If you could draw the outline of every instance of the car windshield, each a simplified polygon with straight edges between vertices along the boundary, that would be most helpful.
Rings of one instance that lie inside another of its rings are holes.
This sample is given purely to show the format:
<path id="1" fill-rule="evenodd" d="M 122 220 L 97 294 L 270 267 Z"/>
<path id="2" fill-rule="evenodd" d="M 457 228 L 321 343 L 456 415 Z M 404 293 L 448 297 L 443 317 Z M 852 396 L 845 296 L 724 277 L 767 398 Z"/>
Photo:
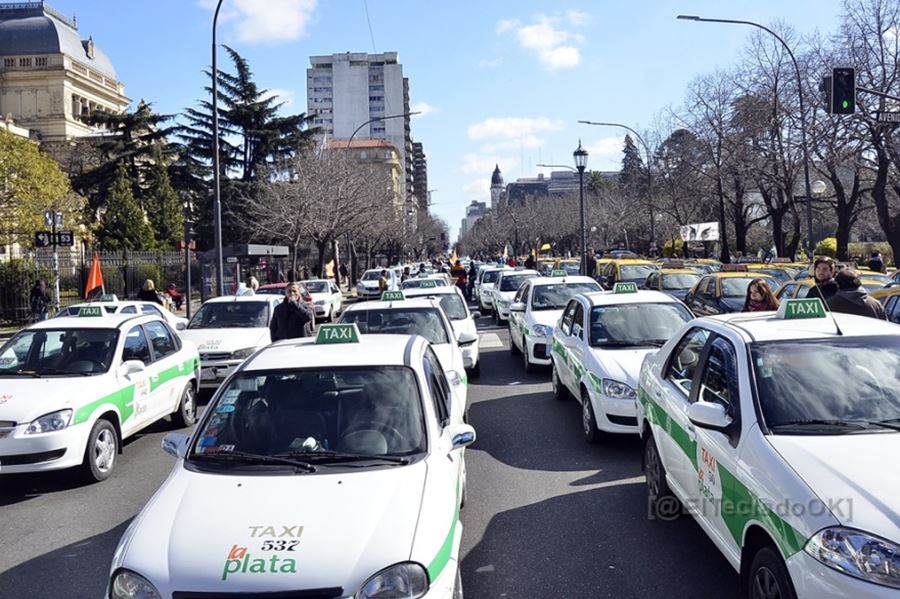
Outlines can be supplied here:
<path id="1" fill-rule="evenodd" d="M 566 304 L 571 297 L 577 294 L 600 291 L 601 287 L 596 283 L 582 282 L 584 283 L 564 283 L 541 285 L 535 286 L 532 296 L 531 303 L 532 310 L 559 310 L 564 309 Z"/>
<path id="2" fill-rule="evenodd" d="M 420 335 L 433 344 L 445 344 L 450 342 L 438 309 L 434 308 L 422 307 L 418 308 L 404 308 L 362 309 L 347 311 L 340 318 L 340 323 L 356 323 L 361 333 L 366 334 L 387 334 Z"/>
<path id="3" fill-rule="evenodd" d="M 308 281 L 304 282 L 304 286 L 309 293 L 327 293 L 329 290 L 328 283 L 325 281 Z"/>
<path id="4" fill-rule="evenodd" d="M 415 289 L 422 288 L 427 285 L 429 287 L 446 287 L 447 283 L 446 280 L 439 278 L 418 279 L 414 278 L 409 278 L 401 284 L 401 288 L 406 289 Z M 426 285 L 425 281 L 429 281 Z"/>
<path id="5" fill-rule="evenodd" d="M 455 293 L 451 294 L 447 293 L 439 296 L 440 305 L 449 319 L 453 321 L 466 319 L 468 315 L 465 304 L 462 298 Z"/>
<path id="6" fill-rule="evenodd" d="M 81 376 L 102 373 L 108 371 L 113 361 L 118 339 L 118 329 L 109 329 L 88 328 L 84 329 L 35 329 L 21 331 L 0 348 L 0 377 L 15 376 L 41 376 L 48 375 L 71 376 Z"/>
<path id="7" fill-rule="evenodd" d="M 591 345 L 597 347 L 610 347 L 661 346 L 688 321 L 692 319 L 691 313 L 681 303 L 639 303 L 597 306 L 593 307 L 591 311 L 590 333 Z"/>
<path id="8" fill-rule="evenodd" d="M 284 295 L 284 287 L 274 287 L 264 286 L 256 290 L 255 294 L 270 295 Z"/>
<path id="9" fill-rule="evenodd" d="M 269 301 L 228 301 L 205 303 L 189 322 L 188 329 L 223 328 L 262 328 L 268 326 L 269 318 Z"/>
<path id="10" fill-rule="evenodd" d="M 559 268 L 565 271 L 570 275 L 576 275 L 580 274 L 580 263 L 564 262 L 560 264 Z"/>
<path id="11" fill-rule="evenodd" d="M 700 277 L 699 275 L 687 274 L 662 274 L 662 288 L 665 290 L 686 290 L 691 288 L 699 281 Z"/>
<path id="12" fill-rule="evenodd" d="M 624 265 L 619 267 L 619 281 L 636 281 L 642 283 L 646 280 L 649 275 L 657 271 L 656 267 L 651 265 Z"/>
<path id="13" fill-rule="evenodd" d="M 499 291 L 516 291 L 523 281 L 524 281 L 537 275 L 531 274 L 519 274 L 511 275 L 505 274 L 500 280 Z"/>
<path id="14" fill-rule="evenodd" d="M 759 403 L 766 425 L 771 429 L 805 421 L 849 422 L 854 421 L 879 422 L 900 422 L 900 348 L 897 335 L 870 337 L 847 337 L 830 340 L 797 340 L 755 343 L 750 346 Z"/>
<path id="15" fill-rule="evenodd" d="M 359 367 L 267 371 L 262 373 L 246 372 L 232 379 L 209 408 L 188 460 L 208 464 L 204 458 L 214 454 L 250 454 L 256 456 L 289 456 L 318 465 L 318 460 L 336 457 L 328 453 L 340 452 L 357 456 L 410 456 L 424 452 L 426 445 L 426 434 L 419 388 L 414 371 L 404 366 L 365 366 Z M 244 465 L 240 460 L 230 460 L 225 465 Z M 263 465 L 279 465 L 279 462 L 267 462 Z"/>
<path id="16" fill-rule="evenodd" d="M 485 272 L 482 279 L 482 283 L 495 283 L 499 276 L 502 270 L 496 270 L 490 271 Z"/>
<path id="17" fill-rule="evenodd" d="M 368 271 L 363 274 L 361 280 L 366 281 L 375 281 L 379 279 L 381 275 L 380 276 L 380 271 Z"/>
<path id="18" fill-rule="evenodd" d="M 723 278 L 720 282 L 723 297 L 730 298 L 745 298 L 747 293 L 747 289 L 751 281 L 758 277 L 749 276 L 745 278 Z M 778 288 L 771 279 L 762 276 L 762 279 L 767 281 L 772 289 Z"/>
<path id="19" fill-rule="evenodd" d="M 755 269 L 750 272 L 753 274 L 764 274 L 768 275 L 776 280 L 778 285 L 780 285 L 790 280 L 791 280 L 791 275 L 788 271 L 780 269 Z"/>

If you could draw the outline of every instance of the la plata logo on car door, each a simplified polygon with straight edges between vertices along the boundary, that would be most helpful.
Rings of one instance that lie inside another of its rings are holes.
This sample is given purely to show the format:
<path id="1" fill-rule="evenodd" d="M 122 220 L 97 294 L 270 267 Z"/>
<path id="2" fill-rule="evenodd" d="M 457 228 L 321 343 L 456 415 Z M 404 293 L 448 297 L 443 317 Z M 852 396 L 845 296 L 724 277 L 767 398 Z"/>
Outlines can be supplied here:
<path id="1" fill-rule="evenodd" d="M 718 471 L 718 464 L 714 455 L 704 447 L 699 442 L 697 446 L 698 456 L 698 486 L 700 503 L 699 507 L 702 515 L 714 514 L 717 507 L 721 505 L 722 499 L 722 492 L 721 481 Z"/>

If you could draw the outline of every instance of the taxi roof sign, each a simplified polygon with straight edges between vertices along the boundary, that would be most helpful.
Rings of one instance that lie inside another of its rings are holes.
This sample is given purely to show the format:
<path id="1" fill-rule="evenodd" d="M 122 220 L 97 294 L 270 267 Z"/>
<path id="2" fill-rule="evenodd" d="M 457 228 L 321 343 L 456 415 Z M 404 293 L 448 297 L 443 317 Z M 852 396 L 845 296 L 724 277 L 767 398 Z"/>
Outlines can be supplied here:
<path id="1" fill-rule="evenodd" d="M 777 318 L 786 320 L 793 319 L 826 318 L 826 312 L 824 304 L 819 298 L 806 298 L 804 299 L 789 299 L 782 302 L 777 312 Z"/>
<path id="2" fill-rule="evenodd" d="M 119 301 L 117 295 L 113 294 L 103 294 L 99 299 L 99 301 L 104 302 L 117 302 Z"/>
<path id="3" fill-rule="evenodd" d="M 84 306 L 79 309 L 78 316 L 81 317 L 99 317 L 103 316 L 103 311 L 102 307 L 98 306 Z"/>
<path id="4" fill-rule="evenodd" d="M 404 294 L 400 291 L 386 291 L 382 293 L 381 301 L 393 302 L 391 301 L 401 301 L 405 299 Z"/>
<path id="5" fill-rule="evenodd" d="M 552 270 L 551 273 L 551 277 L 566 277 L 568 273 L 564 270 L 560 269 L 558 270 Z"/>
<path id="6" fill-rule="evenodd" d="M 720 272 L 748 272 L 748 268 L 747 268 L 746 264 L 723 264 L 721 268 L 720 267 Z"/>
<path id="7" fill-rule="evenodd" d="M 614 284 L 613 289 L 613 294 L 634 293 L 638 293 L 638 287 L 636 283 L 632 282 L 619 282 Z"/>
<path id="8" fill-rule="evenodd" d="M 355 323 L 350 324 L 324 324 L 319 327 L 316 339 L 315 344 L 336 344 L 359 343 L 360 339 L 360 331 Z"/>
<path id="9" fill-rule="evenodd" d="M 435 288 L 437 287 L 436 282 L 434 279 L 426 279 L 421 281 L 419 288 Z M 390 292 L 386 292 L 384 293 L 388 293 Z"/>

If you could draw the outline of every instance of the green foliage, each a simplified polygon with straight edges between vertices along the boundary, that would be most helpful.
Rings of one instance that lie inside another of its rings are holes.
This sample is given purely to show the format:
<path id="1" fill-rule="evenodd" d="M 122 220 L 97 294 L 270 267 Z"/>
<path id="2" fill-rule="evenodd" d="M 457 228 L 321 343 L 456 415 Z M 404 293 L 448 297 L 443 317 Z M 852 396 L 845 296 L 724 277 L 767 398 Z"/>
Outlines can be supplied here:
<path id="1" fill-rule="evenodd" d="M 121 164 L 118 170 L 118 174 L 109 192 L 108 199 L 108 206 L 101 218 L 101 228 L 99 232 L 100 246 L 106 250 L 118 250 L 122 249 L 137 250 L 151 249 L 154 245 L 153 233 L 144 213 L 133 196 L 125 165 Z"/>
<path id="2" fill-rule="evenodd" d="M 874 251 L 878 251 L 882 254 L 882 259 L 887 266 L 894 263 L 892 248 L 888 242 L 857 242 L 848 244 L 848 252 L 850 256 L 862 257 L 867 262 Z"/>
<path id="3" fill-rule="evenodd" d="M 834 258 L 837 252 L 837 239 L 834 237 L 829 237 L 823 239 L 816 244 L 815 251 L 815 255 L 828 256 Z"/>
<path id="4" fill-rule="evenodd" d="M 183 237 L 184 214 L 177 194 L 171 184 L 165 163 L 165 159 L 161 148 L 158 144 L 152 156 L 153 164 L 148 173 L 145 190 L 147 213 L 156 235 L 157 247 L 162 250 L 177 250 Z"/>
<path id="5" fill-rule="evenodd" d="M 32 261 L 23 259 L 12 259 L 6 262 L 0 263 L 0 288 L 3 292 L 0 296 L 2 303 L 0 310 L 3 321 L 20 322 L 30 313 L 29 297 L 31 289 L 39 279 L 45 279 L 52 297 L 53 277 L 52 272 L 46 268 L 40 267 Z"/>
<path id="6" fill-rule="evenodd" d="M 619 181 L 623 188 L 631 192 L 639 193 L 646 188 L 646 173 L 644 164 L 639 151 L 637 147 L 634 143 L 630 135 L 626 134 L 624 141 L 622 167 L 621 173 Z"/>

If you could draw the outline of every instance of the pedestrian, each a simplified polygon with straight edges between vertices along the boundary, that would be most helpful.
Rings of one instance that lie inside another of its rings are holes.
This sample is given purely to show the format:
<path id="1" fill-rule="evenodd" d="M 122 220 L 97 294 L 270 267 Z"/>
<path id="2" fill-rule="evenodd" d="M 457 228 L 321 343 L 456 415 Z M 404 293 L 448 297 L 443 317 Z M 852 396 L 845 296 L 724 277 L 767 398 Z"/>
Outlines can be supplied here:
<path id="1" fill-rule="evenodd" d="M 46 320 L 49 316 L 49 310 L 51 303 L 51 297 L 47 289 L 47 282 L 43 279 L 39 279 L 35 284 L 30 293 L 30 305 L 32 316 L 35 321 L 41 321 Z"/>
<path id="2" fill-rule="evenodd" d="M 524 267 L 527 269 L 534 269 L 535 267 L 535 260 L 533 256 L 529 255 L 527 259 L 525 260 Z"/>
<path id="3" fill-rule="evenodd" d="M 255 295 L 256 291 L 259 286 L 259 282 L 255 277 L 251 276 L 246 284 L 242 282 L 239 286 L 236 296 L 250 296 Z"/>
<path id="4" fill-rule="evenodd" d="M 176 286 L 174 283 L 170 283 L 166 288 L 165 294 L 169 297 L 171 301 L 174 305 L 176 310 L 180 310 L 182 305 L 184 301 L 184 295 L 178 291 Z"/>
<path id="5" fill-rule="evenodd" d="M 383 269 L 380 273 L 379 280 L 378 278 L 379 291 L 383 293 L 389 289 L 389 282 L 387 270 Z"/>
<path id="6" fill-rule="evenodd" d="M 146 279 L 141 290 L 138 294 L 138 300 L 153 302 L 161 305 L 165 305 L 159 294 L 156 290 L 154 282 L 152 279 Z"/>
<path id="7" fill-rule="evenodd" d="M 348 276 L 349 272 L 347 266 L 342 262 L 339 268 L 339 273 L 342 281 L 346 286 L 349 290 L 350 284 L 350 280 L 349 282 Z"/>
<path id="8" fill-rule="evenodd" d="M 285 288 L 285 300 L 275 307 L 269 327 L 270 331 L 271 341 L 275 342 L 284 339 L 307 337 L 311 335 L 311 320 L 309 308 L 301 298 L 299 284 L 290 282 Z"/>
<path id="9" fill-rule="evenodd" d="M 507 265 L 511 267 L 516 267 L 517 265 L 517 261 L 515 257 L 516 256 L 510 256 L 507 261 Z"/>
<path id="10" fill-rule="evenodd" d="M 758 278 L 752 280 L 748 286 L 745 302 L 742 312 L 773 311 L 778 309 L 779 304 L 767 282 L 762 279 Z"/>
<path id="11" fill-rule="evenodd" d="M 478 270 L 474 260 L 470 264 L 470 266 L 467 277 L 468 281 L 466 293 L 466 296 L 469 301 L 473 301 L 473 295 L 474 287 L 477 276 Z"/>
<path id="12" fill-rule="evenodd" d="M 881 256 L 880 252 L 876 250 L 872 252 L 871 257 L 868 263 L 869 270 L 876 271 L 876 272 L 885 273 L 886 269 L 885 264 Z"/>
<path id="13" fill-rule="evenodd" d="M 869 296 L 865 288 L 861 286 L 858 272 L 849 268 L 844 268 L 833 277 L 839 291 L 827 300 L 828 307 L 831 311 L 858 315 L 887 320 L 886 314 L 883 307 L 879 301 Z"/>
<path id="14" fill-rule="evenodd" d="M 834 280 L 835 266 L 834 261 L 829 257 L 818 257 L 814 263 L 814 285 L 806 296 L 809 298 L 817 297 L 825 302 L 837 293 L 838 287 Z"/>
<path id="15" fill-rule="evenodd" d="M 401 275 L 401 283 L 405 281 L 411 277 L 411 270 L 410 266 L 405 266 Z"/>
<path id="16" fill-rule="evenodd" d="M 466 269 L 461 263 L 461 261 L 457 259 L 450 271 L 451 278 L 455 278 L 455 284 L 464 295 L 466 293 L 467 277 Z"/>

